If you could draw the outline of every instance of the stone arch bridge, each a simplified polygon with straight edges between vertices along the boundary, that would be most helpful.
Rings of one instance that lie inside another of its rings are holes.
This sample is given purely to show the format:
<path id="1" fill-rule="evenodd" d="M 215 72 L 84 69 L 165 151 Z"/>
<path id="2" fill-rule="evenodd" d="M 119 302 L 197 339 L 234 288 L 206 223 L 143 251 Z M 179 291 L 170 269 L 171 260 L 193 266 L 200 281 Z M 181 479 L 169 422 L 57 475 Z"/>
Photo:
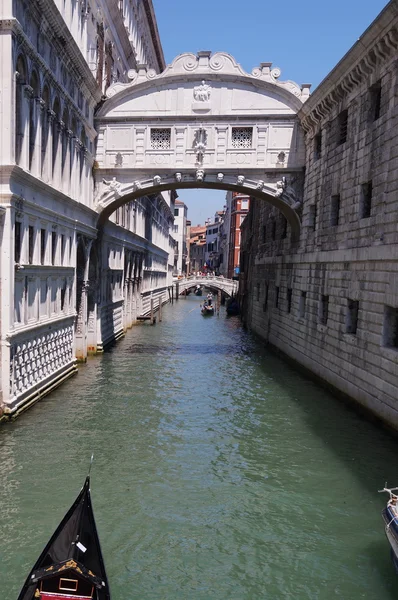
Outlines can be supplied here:
<path id="1" fill-rule="evenodd" d="M 309 85 L 300 86 L 290 81 L 279 81 L 280 71 L 269 63 L 262 63 L 249 74 L 228 54 L 204 51 L 179 55 L 160 75 L 145 66 L 129 72 L 130 83 L 116 83 L 107 90 L 107 98 L 97 114 L 96 125 L 98 136 L 95 172 L 96 190 L 96 206 L 99 227 L 119 207 L 141 196 L 168 190 L 192 188 L 206 188 L 238 191 L 264 200 L 275 206 L 285 217 L 290 225 L 292 241 L 297 238 L 300 230 L 301 189 L 305 155 L 304 142 L 297 114 L 309 93 Z"/>
<path id="2" fill-rule="evenodd" d="M 181 278 L 172 283 L 175 289 L 176 296 L 183 294 L 186 291 L 191 290 L 198 285 L 208 288 L 214 291 L 222 291 L 225 295 L 230 297 L 235 296 L 238 290 L 238 281 L 218 276 L 189 276 L 191 277 Z"/>

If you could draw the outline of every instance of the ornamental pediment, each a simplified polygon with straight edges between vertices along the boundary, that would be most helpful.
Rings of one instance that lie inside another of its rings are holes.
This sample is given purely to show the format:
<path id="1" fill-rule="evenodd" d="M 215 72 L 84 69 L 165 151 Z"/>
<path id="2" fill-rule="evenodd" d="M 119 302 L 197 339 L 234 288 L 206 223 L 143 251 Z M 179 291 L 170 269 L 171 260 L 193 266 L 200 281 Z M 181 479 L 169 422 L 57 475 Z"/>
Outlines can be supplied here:
<path id="1" fill-rule="evenodd" d="M 188 53 L 179 55 L 160 75 L 143 65 L 136 70 L 129 71 L 130 83 L 114 83 L 107 91 L 108 99 L 98 114 L 98 119 L 125 116 L 128 112 L 132 117 L 150 113 L 159 116 L 177 116 L 201 114 L 225 115 L 242 114 L 263 114 L 267 112 L 278 114 L 295 114 L 309 95 L 309 85 L 300 86 L 292 81 L 280 81 L 280 69 L 272 67 L 271 63 L 262 63 L 252 70 L 251 74 L 245 72 L 232 56 L 221 52 L 213 54 L 204 50 L 196 55 Z"/>

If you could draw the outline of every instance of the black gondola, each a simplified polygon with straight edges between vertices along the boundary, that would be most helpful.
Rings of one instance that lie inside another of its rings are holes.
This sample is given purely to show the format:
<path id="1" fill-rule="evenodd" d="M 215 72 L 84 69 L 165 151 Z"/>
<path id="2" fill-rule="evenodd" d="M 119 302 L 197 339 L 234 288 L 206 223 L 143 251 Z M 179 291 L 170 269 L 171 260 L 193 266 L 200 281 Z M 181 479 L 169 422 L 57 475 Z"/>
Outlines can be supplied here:
<path id="1" fill-rule="evenodd" d="M 89 599 L 98 600 L 110 600 L 110 593 L 92 508 L 90 492 L 90 479 L 88 475 L 81 491 L 41 554 L 29 575 L 19 595 L 17 600 L 85 600 Z"/>

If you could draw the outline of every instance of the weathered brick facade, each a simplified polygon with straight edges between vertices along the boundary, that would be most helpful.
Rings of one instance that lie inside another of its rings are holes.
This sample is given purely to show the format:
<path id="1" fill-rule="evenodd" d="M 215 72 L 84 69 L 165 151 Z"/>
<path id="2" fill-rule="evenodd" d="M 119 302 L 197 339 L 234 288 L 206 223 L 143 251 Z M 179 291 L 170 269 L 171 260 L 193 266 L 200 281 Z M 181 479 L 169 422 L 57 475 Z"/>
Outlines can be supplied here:
<path id="1" fill-rule="evenodd" d="M 302 194 L 302 228 L 299 240 L 292 243 L 283 218 L 275 209 L 256 199 L 251 202 L 250 214 L 243 226 L 242 287 L 243 316 L 251 329 L 295 361 L 393 426 L 398 429 L 398 80 L 398 28 L 397 5 L 395 1 L 390 3 L 304 105 L 299 114 L 306 137 L 306 170 Z M 301 182 L 290 182 L 297 188 Z"/>

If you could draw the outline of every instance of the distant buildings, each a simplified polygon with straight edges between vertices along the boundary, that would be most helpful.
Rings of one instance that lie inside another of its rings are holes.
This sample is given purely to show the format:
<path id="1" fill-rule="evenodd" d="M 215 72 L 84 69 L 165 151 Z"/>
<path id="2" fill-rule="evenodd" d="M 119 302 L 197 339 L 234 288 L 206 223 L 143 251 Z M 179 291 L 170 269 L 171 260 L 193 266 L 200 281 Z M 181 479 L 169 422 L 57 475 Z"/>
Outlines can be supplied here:
<path id="1" fill-rule="evenodd" d="M 241 245 L 241 225 L 249 210 L 250 200 L 249 196 L 233 192 L 228 192 L 226 197 L 227 205 L 226 211 L 228 215 L 228 227 L 224 232 L 228 241 L 227 258 L 227 271 L 225 275 L 230 278 L 239 274 L 240 251 Z"/>
<path id="2" fill-rule="evenodd" d="M 205 261 L 206 239 L 206 225 L 200 225 L 195 227 L 191 226 L 190 229 L 190 270 L 195 273 L 202 270 L 204 266 Z"/>
<path id="3" fill-rule="evenodd" d="M 175 201 L 174 210 L 174 223 L 172 236 L 176 242 L 176 246 L 174 256 L 174 274 L 181 275 L 187 273 L 187 261 L 188 257 L 187 246 L 187 207 L 182 201 L 177 198 Z"/>
<path id="4" fill-rule="evenodd" d="M 206 221 L 206 239 L 205 262 L 205 267 L 212 271 L 218 272 L 219 270 L 220 262 L 223 258 L 220 253 L 220 230 L 224 216 L 224 211 L 216 211 L 213 222 Z"/>
<path id="5" fill-rule="evenodd" d="M 228 192 L 226 198 L 226 205 L 223 210 L 216 211 L 214 219 L 206 221 L 204 226 L 191 227 L 190 244 L 190 271 L 194 272 L 204 269 L 208 269 L 226 277 L 231 278 L 239 274 L 239 260 L 241 236 L 240 227 L 249 209 L 250 197 L 237 193 Z"/>

